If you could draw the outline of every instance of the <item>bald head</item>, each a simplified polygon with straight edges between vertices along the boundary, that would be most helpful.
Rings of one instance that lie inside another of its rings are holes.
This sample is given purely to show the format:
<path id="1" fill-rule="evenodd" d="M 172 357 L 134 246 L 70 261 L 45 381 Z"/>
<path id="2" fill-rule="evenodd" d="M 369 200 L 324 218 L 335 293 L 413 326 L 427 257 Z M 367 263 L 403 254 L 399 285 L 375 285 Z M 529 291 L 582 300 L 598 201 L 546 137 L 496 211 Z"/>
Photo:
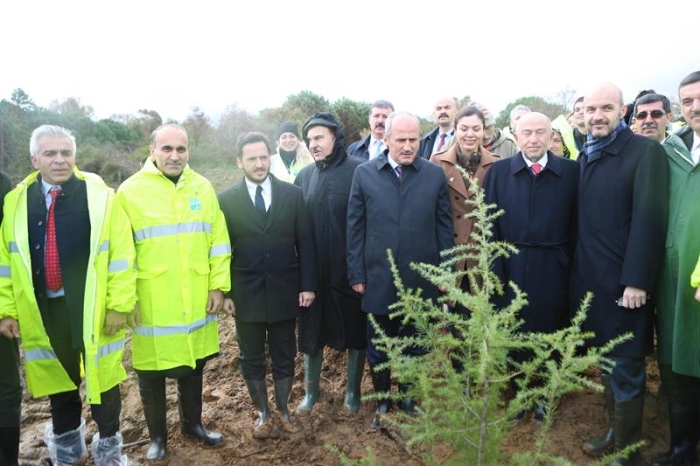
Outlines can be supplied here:
<path id="1" fill-rule="evenodd" d="M 626 110 L 621 89 L 617 86 L 611 83 L 602 83 L 591 89 L 584 97 L 584 119 L 587 130 L 594 138 L 599 139 L 609 136 L 619 124 L 624 115 Z"/>
<path id="2" fill-rule="evenodd" d="M 517 123 L 515 136 L 516 141 L 524 156 L 533 162 L 539 161 L 546 153 L 550 145 L 552 136 L 552 128 L 550 119 L 544 114 L 537 112 L 529 112 L 521 116 Z"/>

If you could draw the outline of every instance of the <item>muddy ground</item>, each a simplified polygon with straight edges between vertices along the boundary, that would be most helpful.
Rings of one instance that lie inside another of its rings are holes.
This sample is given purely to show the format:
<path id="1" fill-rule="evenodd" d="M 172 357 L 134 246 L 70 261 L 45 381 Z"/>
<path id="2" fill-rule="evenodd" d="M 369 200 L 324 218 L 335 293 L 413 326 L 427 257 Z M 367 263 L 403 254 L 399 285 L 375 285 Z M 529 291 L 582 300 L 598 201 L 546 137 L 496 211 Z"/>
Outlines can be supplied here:
<path id="1" fill-rule="evenodd" d="M 357 459 L 366 455 L 366 448 L 370 446 L 379 465 L 396 465 L 411 466 L 424 464 L 419 455 L 406 449 L 400 439 L 388 431 L 370 432 L 369 425 L 373 410 L 373 402 L 364 403 L 358 415 L 350 415 L 343 409 L 345 354 L 326 349 L 322 375 L 320 400 L 309 416 L 292 415 L 298 432 L 291 433 L 279 429 L 274 438 L 262 441 L 252 438 L 252 427 L 257 414 L 250 400 L 238 367 L 233 318 L 223 318 L 220 326 L 221 356 L 209 362 L 205 374 L 203 418 L 205 425 L 224 434 L 226 439 L 222 446 L 207 449 L 181 436 L 179 430 L 175 381 L 169 380 L 167 389 L 170 466 L 210 465 L 340 465 L 339 457 L 327 449 L 329 445 L 337 447 L 350 458 Z M 584 439 L 604 431 L 606 419 L 602 396 L 590 391 L 568 395 L 563 401 L 556 419 L 548 450 L 578 465 L 586 464 L 591 460 L 580 450 Z M 129 354 L 125 358 L 129 378 L 122 384 L 123 406 L 121 427 L 126 446 L 125 451 L 136 464 L 145 464 L 145 453 L 148 446 L 148 433 L 142 413 L 136 378 L 130 366 Z M 667 409 L 665 399 L 658 394 L 658 373 L 655 363 L 649 358 L 648 391 L 645 408 L 643 439 L 648 443 L 643 452 L 646 465 L 651 456 L 667 448 Z M 50 416 L 48 399 L 33 400 L 29 398 L 24 400 L 20 465 L 48 464 L 46 447 L 43 442 L 43 429 Z M 516 425 L 503 446 L 503 452 L 511 453 L 531 448 L 538 425 L 530 420 Z M 291 406 L 296 406 L 303 396 L 303 363 L 299 355 Z M 96 431 L 96 425 L 89 418 L 89 410 L 85 408 L 85 415 L 88 419 L 88 440 Z M 363 394 L 373 389 L 367 368 L 363 381 Z M 271 407 L 273 406 L 272 379 L 268 378 Z"/>

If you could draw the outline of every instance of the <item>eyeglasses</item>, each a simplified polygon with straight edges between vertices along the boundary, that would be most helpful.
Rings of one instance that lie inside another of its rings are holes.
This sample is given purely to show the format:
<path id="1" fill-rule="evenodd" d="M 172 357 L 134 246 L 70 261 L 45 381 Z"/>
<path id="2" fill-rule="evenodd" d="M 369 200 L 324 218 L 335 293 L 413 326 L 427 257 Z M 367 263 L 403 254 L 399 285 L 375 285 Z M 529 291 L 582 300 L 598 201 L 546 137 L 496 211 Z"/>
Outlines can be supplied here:
<path id="1" fill-rule="evenodd" d="M 651 112 L 643 111 L 636 114 L 635 118 L 638 120 L 645 120 L 649 114 L 650 114 L 653 119 L 658 119 L 662 117 L 665 113 L 661 110 L 652 110 Z"/>

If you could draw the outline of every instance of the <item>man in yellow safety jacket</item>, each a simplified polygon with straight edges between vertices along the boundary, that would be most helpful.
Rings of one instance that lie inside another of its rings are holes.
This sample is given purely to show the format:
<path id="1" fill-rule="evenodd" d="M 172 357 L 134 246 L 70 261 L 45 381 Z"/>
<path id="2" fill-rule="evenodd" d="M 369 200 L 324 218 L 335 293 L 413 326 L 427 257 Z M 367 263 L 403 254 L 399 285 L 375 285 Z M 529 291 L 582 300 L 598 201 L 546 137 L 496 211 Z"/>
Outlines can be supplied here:
<path id="1" fill-rule="evenodd" d="M 231 249 L 225 222 L 213 185 L 188 167 L 189 143 L 186 130 L 181 125 L 167 124 L 156 129 L 151 135 L 150 156 L 140 171 L 125 181 L 118 190 L 117 197 L 130 219 L 136 246 L 137 290 L 140 311 L 133 325 L 133 366 L 139 377 L 139 386 L 151 442 L 147 454 L 147 461 L 160 461 L 167 458 L 167 442 L 165 378 L 177 378 L 181 434 L 201 440 L 206 445 L 216 445 L 224 439 L 219 433 L 207 431 L 201 424 L 202 402 L 202 376 L 205 363 L 219 352 L 217 313 L 223 309 L 223 293 L 230 291 L 230 269 Z"/>
<path id="2" fill-rule="evenodd" d="M 110 188 L 96 175 L 80 172 L 75 166 L 75 139 L 69 131 L 57 126 L 43 125 L 33 131 L 30 141 L 31 162 L 38 171 L 30 175 L 5 197 L 0 248 L 0 333 L 9 338 L 18 338 L 21 329 L 28 391 L 35 397 L 50 396 L 52 422 L 46 426 L 45 438 L 53 464 L 72 464 L 86 459 L 85 424 L 81 418 L 82 404 L 78 389 L 84 370 L 86 397 L 100 432 L 93 438 L 92 452 L 96 465 L 125 464 L 126 457 L 121 454 L 122 438 L 118 431 L 121 406 L 119 383 L 127 377 L 122 364 L 126 316 L 133 311 L 136 302 L 134 262 L 135 251 L 128 220 Z"/>

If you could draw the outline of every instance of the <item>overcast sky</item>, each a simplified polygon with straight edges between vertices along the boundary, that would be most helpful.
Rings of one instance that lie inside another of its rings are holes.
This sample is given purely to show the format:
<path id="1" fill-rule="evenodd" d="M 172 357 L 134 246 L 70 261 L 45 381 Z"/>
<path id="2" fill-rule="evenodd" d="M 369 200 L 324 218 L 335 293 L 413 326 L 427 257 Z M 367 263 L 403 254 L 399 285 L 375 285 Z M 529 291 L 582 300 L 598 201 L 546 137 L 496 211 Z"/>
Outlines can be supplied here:
<path id="1" fill-rule="evenodd" d="M 700 2 L 687 0 L 655 3 L 645 10 L 640 2 L 610 0 L 568 1 L 423 1 L 419 2 L 371 0 L 271 2 L 262 0 L 170 2 L 145 0 L 97 1 L 66 0 L 61 2 L 6 0 L 0 6 L 0 64 L 0 98 L 8 99 L 13 89 L 21 88 L 41 107 L 72 96 L 93 107 L 98 118 L 145 109 L 156 110 L 165 119 L 183 120 L 195 105 L 214 119 L 232 105 L 255 113 L 264 108 L 281 106 L 288 96 L 307 89 L 332 101 L 345 97 L 358 101 L 389 100 L 397 107 L 428 117 L 435 100 L 443 96 L 470 96 L 497 112 L 519 97 L 533 95 L 550 98 L 567 89 L 579 92 L 600 81 L 611 81 L 621 87 L 627 102 L 640 90 L 649 88 L 677 97 L 677 84 L 685 75 L 700 68 Z"/>

